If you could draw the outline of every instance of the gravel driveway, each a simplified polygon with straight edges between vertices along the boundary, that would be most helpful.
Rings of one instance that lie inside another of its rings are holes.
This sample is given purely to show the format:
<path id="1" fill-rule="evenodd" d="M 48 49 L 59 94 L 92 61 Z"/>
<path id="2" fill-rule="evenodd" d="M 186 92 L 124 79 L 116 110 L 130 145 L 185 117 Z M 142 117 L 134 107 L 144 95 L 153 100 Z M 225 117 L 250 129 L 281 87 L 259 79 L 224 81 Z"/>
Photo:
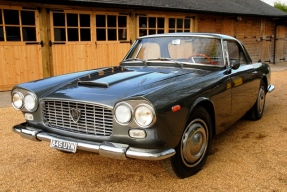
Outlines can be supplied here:
<path id="1" fill-rule="evenodd" d="M 49 148 L 49 142 L 34 142 L 26 140 L 11 131 L 13 125 L 24 121 L 22 114 L 11 107 L 0 108 L 0 128 L 1 132 L 0 141 L 0 191 L 125 191 L 287 191 L 287 93 L 286 89 L 287 81 L 287 71 L 272 72 L 272 83 L 277 87 L 272 93 L 267 95 L 265 114 L 260 121 L 253 122 L 242 119 L 214 139 L 211 153 L 203 170 L 196 175 L 182 180 L 172 177 L 165 172 L 159 161 L 152 161 L 130 160 L 124 161 L 108 159 L 91 153 L 81 152 L 72 155 L 63 153 Z"/>

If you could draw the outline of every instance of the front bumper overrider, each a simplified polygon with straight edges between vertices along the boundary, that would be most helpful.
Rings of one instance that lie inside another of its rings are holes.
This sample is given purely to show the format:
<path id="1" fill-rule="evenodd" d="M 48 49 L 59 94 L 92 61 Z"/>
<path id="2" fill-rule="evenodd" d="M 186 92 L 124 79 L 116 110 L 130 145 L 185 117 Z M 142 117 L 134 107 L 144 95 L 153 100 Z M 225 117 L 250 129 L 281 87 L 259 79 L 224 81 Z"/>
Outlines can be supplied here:
<path id="1" fill-rule="evenodd" d="M 77 139 L 72 138 L 54 134 L 43 131 L 43 130 L 28 126 L 25 124 L 21 124 L 13 126 L 13 131 L 19 134 L 24 138 L 34 141 L 46 141 L 50 142 L 52 140 L 59 140 L 69 142 L 77 142 L 77 150 L 81 150 L 86 151 L 93 152 L 98 154 L 109 158 L 125 160 L 128 158 L 146 160 L 162 160 L 170 157 L 175 154 L 175 150 L 171 148 L 169 149 L 145 149 L 130 147 L 129 145 L 125 144 L 110 142 L 103 142 L 101 143 L 83 140 Z"/>

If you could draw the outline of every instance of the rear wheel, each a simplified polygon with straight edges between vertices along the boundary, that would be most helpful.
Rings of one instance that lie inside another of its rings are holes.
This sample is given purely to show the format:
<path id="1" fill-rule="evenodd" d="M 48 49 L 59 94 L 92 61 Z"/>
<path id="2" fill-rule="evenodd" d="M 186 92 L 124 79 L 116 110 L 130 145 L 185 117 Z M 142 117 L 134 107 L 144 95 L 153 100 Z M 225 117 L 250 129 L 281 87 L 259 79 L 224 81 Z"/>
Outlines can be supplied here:
<path id="1" fill-rule="evenodd" d="M 211 127 L 212 125 L 210 117 L 208 113 L 205 109 L 201 107 L 196 107 L 193 111 L 190 117 L 190 122 L 185 129 L 180 142 L 176 148 L 176 154 L 168 159 L 164 160 L 164 166 L 168 172 L 180 178 L 185 178 L 195 174 L 200 171 L 204 164 L 207 158 L 212 136 Z"/>
<path id="2" fill-rule="evenodd" d="M 248 119 L 253 120 L 257 120 L 261 119 L 262 116 L 264 111 L 265 105 L 266 95 L 266 91 L 265 84 L 262 79 L 260 85 L 260 86 L 256 102 L 252 108 L 248 111 L 247 115 Z"/>

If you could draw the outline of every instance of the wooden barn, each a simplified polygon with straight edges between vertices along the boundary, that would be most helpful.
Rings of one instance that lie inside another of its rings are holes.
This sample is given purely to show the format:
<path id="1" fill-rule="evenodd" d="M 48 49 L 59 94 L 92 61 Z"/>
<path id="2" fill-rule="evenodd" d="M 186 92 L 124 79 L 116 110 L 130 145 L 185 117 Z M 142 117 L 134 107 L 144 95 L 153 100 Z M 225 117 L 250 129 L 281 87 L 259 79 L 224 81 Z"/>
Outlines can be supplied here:
<path id="1" fill-rule="evenodd" d="M 254 61 L 260 60 L 271 63 L 283 62 L 287 57 L 287 39 L 286 26 L 287 14 L 258 0 L 158 0 L 154 1 L 150 0 L 36 0 L 32 1 L 20 0 L 6 1 L 0 0 L 0 91 L 9 90 L 16 84 L 24 82 L 71 72 L 113 65 L 117 65 L 125 55 L 133 42 L 138 37 L 144 35 L 175 32 L 210 32 L 226 34 L 236 37 L 244 43 Z"/>

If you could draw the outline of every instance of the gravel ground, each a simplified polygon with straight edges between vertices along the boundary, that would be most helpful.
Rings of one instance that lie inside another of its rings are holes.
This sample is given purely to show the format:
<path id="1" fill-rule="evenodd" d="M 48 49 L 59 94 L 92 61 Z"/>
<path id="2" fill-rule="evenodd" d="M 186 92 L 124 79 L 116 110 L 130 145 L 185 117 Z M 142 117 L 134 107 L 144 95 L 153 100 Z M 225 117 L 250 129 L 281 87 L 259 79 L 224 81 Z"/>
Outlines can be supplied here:
<path id="1" fill-rule="evenodd" d="M 272 72 L 272 83 L 277 87 L 267 98 L 264 117 L 259 121 L 254 122 L 241 119 L 229 129 L 215 138 L 213 142 L 212 151 L 203 170 L 196 175 L 182 180 L 172 177 L 165 172 L 159 161 L 152 161 L 130 160 L 124 161 L 108 159 L 91 153 L 81 152 L 72 155 L 63 153 L 49 148 L 49 142 L 34 142 L 23 139 L 10 130 L 13 125 L 24 121 L 22 114 L 11 107 L 0 108 L 0 128 L 1 132 L 0 141 L 0 191 L 113 191 L 237 191 L 287 191 L 287 123 L 286 119 L 287 111 L 287 94 L 286 90 L 287 78 L 287 71 Z"/>

